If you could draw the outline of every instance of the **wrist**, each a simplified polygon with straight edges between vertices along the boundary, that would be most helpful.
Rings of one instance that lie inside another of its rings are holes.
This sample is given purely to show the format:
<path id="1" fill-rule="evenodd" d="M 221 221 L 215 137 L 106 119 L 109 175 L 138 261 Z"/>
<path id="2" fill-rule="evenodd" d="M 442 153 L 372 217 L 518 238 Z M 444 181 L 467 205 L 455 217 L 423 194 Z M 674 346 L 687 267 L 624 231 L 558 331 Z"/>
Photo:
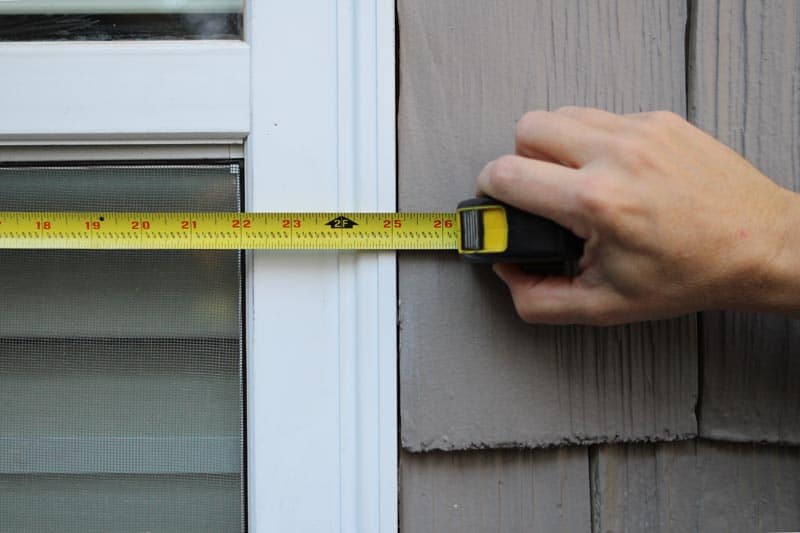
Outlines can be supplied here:
<path id="1" fill-rule="evenodd" d="M 784 313 L 794 315 L 800 315 L 800 195 L 784 189 L 779 189 L 774 203 L 770 212 L 764 214 L 768 221 L 759 246 L 753 246 L 754 253 L 750 259 L 749 271 L 753 275 L 749 278 L 745 276 L 745 286 L 741 288 L 737 308 L 756 311 Z"/>

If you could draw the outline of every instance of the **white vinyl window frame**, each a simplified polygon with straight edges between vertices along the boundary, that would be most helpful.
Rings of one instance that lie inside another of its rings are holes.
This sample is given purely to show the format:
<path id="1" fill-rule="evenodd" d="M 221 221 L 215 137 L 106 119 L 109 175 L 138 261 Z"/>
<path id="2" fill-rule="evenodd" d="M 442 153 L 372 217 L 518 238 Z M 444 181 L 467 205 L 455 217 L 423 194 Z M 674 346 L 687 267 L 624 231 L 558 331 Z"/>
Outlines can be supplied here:
<path id="1" fill-rule="evenodd" d="M 29 42 L 0 43 L 0 67 L 3 73 L 0 104 L 0 141 L 6 144 L 114 142 L 149 141 L 240 142 L 249 131 L 249 45 L 236 41 L 123 41 L 119 42 Z"/>
<path id="2" fill-rule="evenodd" d="M 0 158 L 5 160 L 99 158 L 136 158 L 237 155 L 244 145 L 246 172 L 245 197 L 247 211 L 306 210 L 395 211 L 395 165 L 394 4 L 386 0 L 311 0 L 296 2 L 249 0 L 246 5 L 246 41 L 50 42 L 0 43 L 0 71 L 5 73 L 0 92 Z M 248 531 L 397 531 L 396 266 L 393 252 L 248 252 L 246 345 Z"/>
<path id="3" fill-rule="evenodd" d="M 250 293 L 248 340 L 248 458 L 249 514 L 252 531 L 397 531 L 396 269 L 394 253 L 261 253 L 254 253 L 248 270 Z M 395 161 L 394 4 L 387 0 L 314 0 L 302 2 L 249 2 L 253 120 L 247 144 L 247 206 L 254 211 L 295 210 L 395 211 Z"/>

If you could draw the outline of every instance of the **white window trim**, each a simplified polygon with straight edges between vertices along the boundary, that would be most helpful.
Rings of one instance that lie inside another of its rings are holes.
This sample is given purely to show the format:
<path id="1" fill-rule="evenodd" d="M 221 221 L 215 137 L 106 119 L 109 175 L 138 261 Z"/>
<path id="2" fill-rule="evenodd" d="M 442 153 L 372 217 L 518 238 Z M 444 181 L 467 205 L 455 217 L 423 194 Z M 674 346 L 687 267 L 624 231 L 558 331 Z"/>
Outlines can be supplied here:
<path id="1" fill-rule="evenodd" d="M 396 271 L 394 253 L 283 253 L 257 252 L 249 255 L 248 288 L 247 386 L 249 526 L 251 531 L 397 531 Z M 247 141 L 247 210 L 395 210 L 394 3 L 352 0 L 292 2 L 254 2 L 248 4 L 251 53 L 252 129 Z"/>
<path id="2" fill-rule="evenodd" d="M 350 0 L 293 2 L 247 2 L 247 43 L 229 41 L 72 43 L 2 43 L 0 71 L 22 74 L 5 78 L 0 90 L 0 157 L 21 160 L 44 151 L 34 145 L 64 145 L 47 158 L 113 158 L 113 154 L 130 154 L 132 159 L 171 152 L 198 153 L 219 142 L 213 153 L 232 153 L 246 136 L 246 209 L 253 211 L 296 210 L 395 211 L 395 167 L 394 4 L 389 1 Z M 247 466 L 249 531 L 397 531 L 397 461 L 396 274 L 394 253 L 257 253 L 248 253 L 247 338 Z"/>
<path id="3" fill-rule="evenodd" d="M 32 144 L 38 141 L 49 142 L 168 141 L 233 142 L 242 140 L 249 130 L 250 119 L 249 94 L 249 45 L 239 41 L 160 41 L 144 42 L 122 41 L 118 42 L 39 42 L 1 43 L 0 72 L 4 73 L 0 103 L 0 141 L 4 144 Z"/>

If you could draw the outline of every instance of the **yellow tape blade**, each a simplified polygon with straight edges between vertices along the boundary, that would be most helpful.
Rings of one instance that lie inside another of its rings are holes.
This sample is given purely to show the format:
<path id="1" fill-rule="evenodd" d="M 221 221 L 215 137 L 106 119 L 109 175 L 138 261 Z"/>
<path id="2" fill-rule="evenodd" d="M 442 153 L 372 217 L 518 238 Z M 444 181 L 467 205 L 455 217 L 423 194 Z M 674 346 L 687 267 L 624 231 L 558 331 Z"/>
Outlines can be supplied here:
<path id="1" fill-rule="evenodd" d="M 110 212 L 0 212 L 0 248 L 15 249 L 38 249 L 51 248 L 74 249 L 274 249 L 341 250 L 458 249 L 459 232 L 455 213 L 247 213 L 215 212 L 176 213 Z"/>

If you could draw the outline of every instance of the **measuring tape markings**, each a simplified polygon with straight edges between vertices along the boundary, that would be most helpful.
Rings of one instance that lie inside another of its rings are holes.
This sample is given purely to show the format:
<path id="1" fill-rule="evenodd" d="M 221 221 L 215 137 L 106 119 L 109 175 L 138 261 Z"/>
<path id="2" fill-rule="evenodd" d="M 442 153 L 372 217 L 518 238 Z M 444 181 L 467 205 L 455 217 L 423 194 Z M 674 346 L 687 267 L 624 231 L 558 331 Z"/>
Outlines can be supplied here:
<path id="1" fill-rule="evenodd" d="M 360 213 L 344 212 L 326 213 L 318 212 L 304 213 L 168 212 L 0 212 L 0 248 L 145 249 L 284 249 L 333 250 L 458 249 L 459 229 L 456 213 Z"/>

